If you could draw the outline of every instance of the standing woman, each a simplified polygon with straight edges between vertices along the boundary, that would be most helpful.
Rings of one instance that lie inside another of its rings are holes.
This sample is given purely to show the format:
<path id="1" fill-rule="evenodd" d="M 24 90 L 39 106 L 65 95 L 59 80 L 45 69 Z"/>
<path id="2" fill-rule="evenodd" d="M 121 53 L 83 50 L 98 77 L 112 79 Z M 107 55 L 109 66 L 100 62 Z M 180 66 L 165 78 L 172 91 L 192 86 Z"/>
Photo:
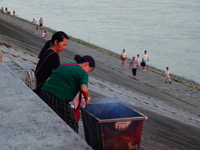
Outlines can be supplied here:
<path id="1" fill-rule="evenodd" d="M 135 58 L 134 56 L 133 56 L 129 66 L 129 70 L 131 66 L 132 69 L 133 79 L 136 79 L 136 75 L 138 66 L 138 62 Z"/>
<path id="2" fill-rule="evenodd" d="M 146 71 L 147 67 L 146 66 L 148 60 L 149 62 L 149 57 L 146 50 L 144 51 L 143 60 L 144 64 L 145 62 L 145 66 L 143 70 L 144 71 Z"/>
<path id="3" fill-rule="evenodd" d="M 74 99 L 79 91 L 83 94 L 85 101 L 86 107 L 89 103 L 88 78 L 88 73 L 92 71 L 95 67 L 95 63 L 94 59 L 90 56 L 87 55 L 82 57 L 78 55 L 76 55 L 75 59 L 77 63 L 68 63 L 60 65 L 53 73 L 50 78 L 43 86 L 40 93 L 40 96 L 44 101 L 48 105 L 65 121 L 65 123 L 69 125 L 74 131 L 78 133 L 78 122 L 75 117 L 73 110 L 69 103 Z"/>
<path id="4" fill-rule="evenodd" d="M 52 73 L 60 64 L 59 54 L 58 53 L 62 52 L 66 47 L 68 43 L 68 35 L 61 31 L 57 31 L 59 32 L 54 33 L 51 39 L 52 40 L 47 41 L 45 45 L 41 51 L 38 57 L 39 59 L 39 61 L 36 67 L 35 72 L 37 80 L 37 86 L 36 90 L 33 90 L 37 93 L 35 94 L 39 94 L 41 88 L 46 81 L 50 76 Z"/>
<path id="5" fill-rule="evenodd" d="M 43 20 L 41 16 L 39 20 L 40 29 L 43 29 Z"/>
<path id="6" fill-rule="evenodd" d="M 36 27 L 36 22 L 35 18 L 33 18 L 32 23 L 32 28 L 35 29 Z"/>
<path id="7" fill-rule="evenodd" d="M 124 70 L 126 70 L 126 64 L 127 54 L 125 49 L 124 48 L 121 54 L 122 68 Z"/>

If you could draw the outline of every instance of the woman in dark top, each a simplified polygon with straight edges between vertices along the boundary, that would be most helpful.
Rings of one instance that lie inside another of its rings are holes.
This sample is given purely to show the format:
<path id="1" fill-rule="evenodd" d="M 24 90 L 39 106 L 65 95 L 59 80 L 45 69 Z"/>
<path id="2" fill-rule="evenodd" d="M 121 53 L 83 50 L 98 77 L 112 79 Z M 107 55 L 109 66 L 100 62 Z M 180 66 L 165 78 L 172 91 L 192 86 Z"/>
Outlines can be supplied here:
<path id="1" fill-rule="evenodd" d="M 61 31 L 54 33 L 51 39 L 52 40 L 47 41 L 45 45 L 41 51 L 38 57 L 39 59 L 39 61 L 36 67 L 36 72 L 37 82 L 37 86 L 36 90 L 34 90 L 38 95 L 42 86 L 50 76 L 55 69 L 60 65 L 60 61 L 58 53 L 62 52 L 66 47 L 68 43 L 68 35 Z"/>

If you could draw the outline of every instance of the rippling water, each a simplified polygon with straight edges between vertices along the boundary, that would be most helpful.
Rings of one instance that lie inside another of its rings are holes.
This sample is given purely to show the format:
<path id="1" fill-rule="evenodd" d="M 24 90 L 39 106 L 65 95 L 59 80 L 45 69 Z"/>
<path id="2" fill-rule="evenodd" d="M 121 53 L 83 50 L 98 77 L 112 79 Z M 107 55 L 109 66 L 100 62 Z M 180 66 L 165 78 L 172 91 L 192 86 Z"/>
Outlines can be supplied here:
<path id="1" fill-rule="evenodd" d="M 170 66 L 171 73 L 178 76 L 195 82 L 200 84 L 199 70 L 200 44 L 200 0 L 161 0 L 108 0 L 58 0 L 57 1 L 51 0 L 36 0 L 32 1 L 28 0 L 0 0 L 0 6 L 8 7 L 9 12 L 10 11 L 16 10 L 16 15 L 31 21 L 33 17 L 38 20 L 42 16 L 44 20 L 44 25 L 56 30 L 62 30 L 71 36 L 78 38 L 117 53 L 120 54 L 124 47 L 127 51 L 129 59 L 139 53 L 142 57 L 144 49 L 148 51 L 150 58 L 149 65 L 164 71 L 166 66 Z"/>

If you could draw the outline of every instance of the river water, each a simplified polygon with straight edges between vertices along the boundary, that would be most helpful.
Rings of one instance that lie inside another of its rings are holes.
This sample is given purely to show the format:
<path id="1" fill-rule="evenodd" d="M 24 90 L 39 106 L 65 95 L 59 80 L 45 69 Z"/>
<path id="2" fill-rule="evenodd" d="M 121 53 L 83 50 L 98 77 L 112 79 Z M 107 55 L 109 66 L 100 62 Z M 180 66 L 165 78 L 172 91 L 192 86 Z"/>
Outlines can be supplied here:
<path id="1" fill-rule="evenodd" d="M 9 12 L 15 10 L 17 16 L 31 21 L 34 17 L 38 22 L 40 17 L 42 17 L 44 21 L 44 25 L 55 30 L 60 30 L 64 31 L 69 35 L 74 37 L 91 43 L 119 54 L 122 52 L 122 49 L 126 49 L 129 58 L 138 54 L 143 55 L 144 50 L 147 50 L 150 58 L 148 65 L 164 71 L 167 66 L 170 68 L 171 74 L 193 81 L 200 84 L 199 70 L 200 44 L 200 0 L 139 0 L 82 0 L 42 0 L 0 0 L 0 7 L 7 7 Z"/>

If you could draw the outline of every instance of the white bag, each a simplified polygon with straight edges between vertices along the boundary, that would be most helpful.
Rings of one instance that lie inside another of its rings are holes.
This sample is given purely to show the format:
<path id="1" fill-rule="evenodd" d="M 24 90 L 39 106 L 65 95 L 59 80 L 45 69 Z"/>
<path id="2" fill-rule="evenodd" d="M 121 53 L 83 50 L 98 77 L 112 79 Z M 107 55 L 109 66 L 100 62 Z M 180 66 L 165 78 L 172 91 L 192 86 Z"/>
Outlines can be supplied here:
<path id="1" fill-rule="evenodd" d="M 36 78 L 35 73 L 32 69 L 31 71 L 28 71 L 27 74 L 26 80 L 26 84 L 30 89 L 35 90 L 37 86 L 37 82 Z"/>
<path id="2" fill-rule="evenodd" d="M 37 69 L 35 72 L 32 68 L 32 70 L 27 72 L 26 83 L 26 84 L 30 89 L 35 90 L 37 87 L 37 82 L 36 75 L 37 73 L 40 69 L 44 63 L 48 58 L 50 55 L 54 53 L 54 51 L 49 54 L 47 56 L 41 64 Z"/>
<path id="3" fill-rule="evenodd" d="M 79 104 L 80 103 L 80 105 L 84 108 L 86 107 L 85 104 L 85 99 L 83 95 L 81 94 L 82 95 L 81 102 L 81 103 L 79 101 L 79 91 L 78 94 L 76 96 L 73 100 L 73 102 L 72 106 L 75 110 L 78 106 Z M 89 100 L 90 102 L 90 98 L 89 96 Z"/>

